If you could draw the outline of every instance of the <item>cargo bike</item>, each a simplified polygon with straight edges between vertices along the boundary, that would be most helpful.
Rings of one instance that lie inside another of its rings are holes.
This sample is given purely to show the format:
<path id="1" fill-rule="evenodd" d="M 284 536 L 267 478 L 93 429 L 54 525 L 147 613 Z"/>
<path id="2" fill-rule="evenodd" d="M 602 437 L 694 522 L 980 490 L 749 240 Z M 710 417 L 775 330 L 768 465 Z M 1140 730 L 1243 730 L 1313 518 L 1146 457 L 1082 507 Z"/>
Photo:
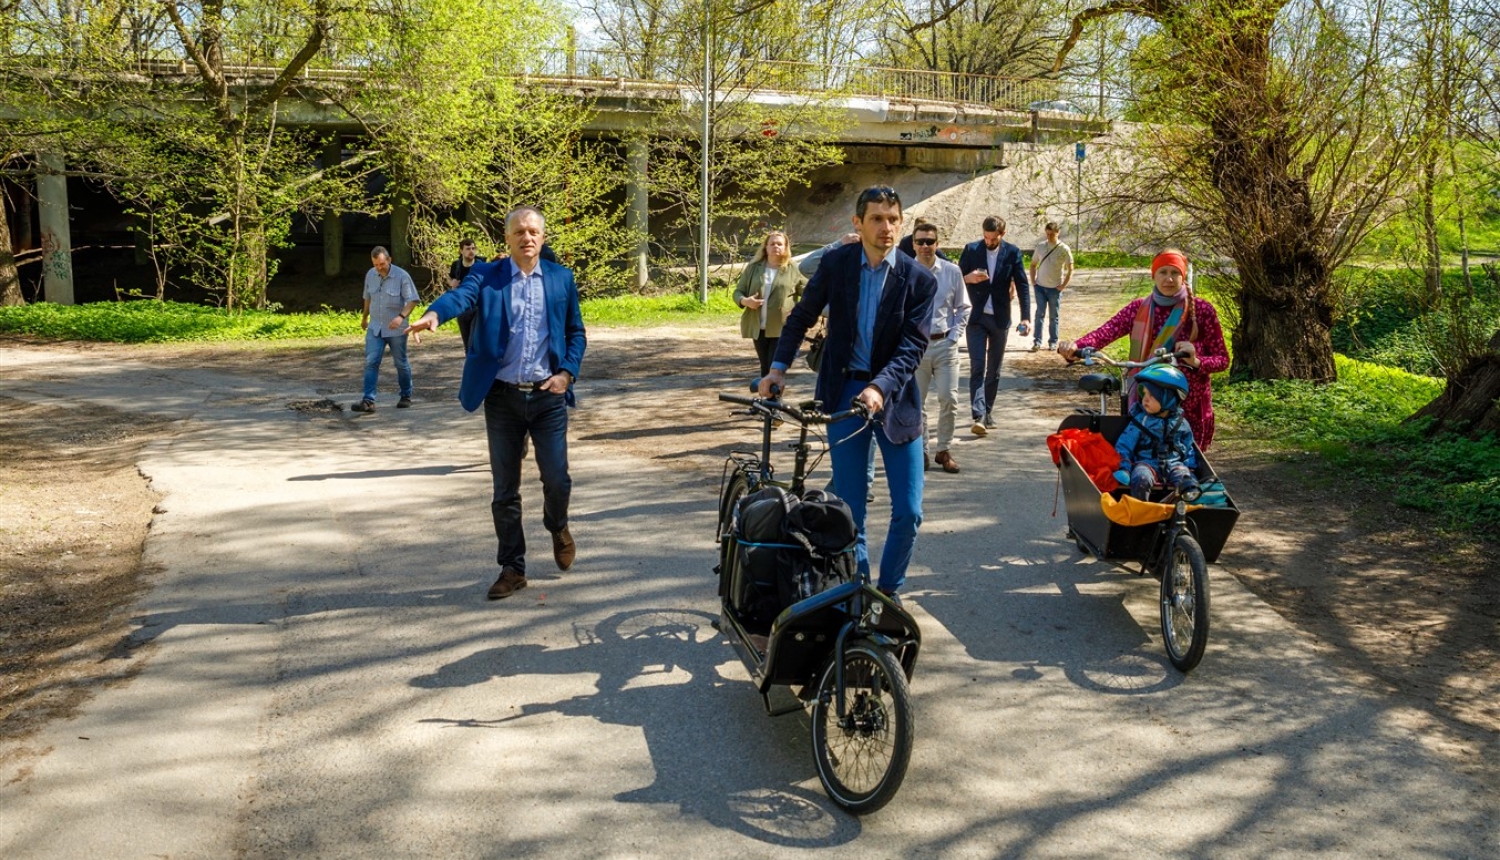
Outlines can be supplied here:
<path id="1" fill-rule="evenodd" d="M 885 806 L 897 792 L 906 774 L 914 738 L 913 707 L 909 683 L 922 642 L 918 625 L 896 600 L 878 591 L 855 567 L 853 522 L 846 505 L 822 491 L 805 487 L 814 427 L 850 418 L 872 420 L 862 406 L 827 415 L 816 400 L 795 406 L 776 399 L 719 394 L 719 400 L 745 407 L 735 413 L 760 419 L 760 452 L 732 451 L 725 463 L 719 502 L 717 531 L 720 616 L 716 624 L 743 663 L 772 717 L 811 708 L 812 753 L 819 779 L 829 797 L 852 814 L 868 814 Z M 791 479 L 778 479 L 771 461 L 773 428 L 783 422 L 796 426 Z M 772 691 L 783 688 L 791 693 L 791 706 L 773 707 Z"/>
<path id="2" fill-rule="evenodd" d="M 1110 395 L 1122 394 L 1121 380 L 1113 374 L 1093 372 L 1079 378 L 1078 389 L 1099 396 L 1099 410 L 1079 409 L 1061 422 L 1053 445 L 1068 521 L 1068 534 L 1081 552 L 1125 567 L 1136 562 L 1138 575 L 1150 574 L 1160 581 L 1159 606 L 1161 629 L 1170 662 L 1184 674 L 1198 665 L 1206 648 L 1210 626 L 1210 604 L 1207 565 L 1217 560 L 1240 513 L 1200 449 L 1195 445 L 1193 470 L 1200 488 L 1181 494 L 1171 487 L 1156 489 L 1147 502 L 1130 498 L 1122 486 L 1105 492 L 1096 481 L 1102 474 L 1097 462 L 1087 468 L 1088 448 L 1107 444 L 1109 453 L 1130 419 L 1108 408 Z M 1162 349 L 1144 361 L 1116 361 L 1087 347 L 1077 352 L 1084 364 L 1141 369 L 1160 364 L 1176 365 L 1177 356 Z"/>

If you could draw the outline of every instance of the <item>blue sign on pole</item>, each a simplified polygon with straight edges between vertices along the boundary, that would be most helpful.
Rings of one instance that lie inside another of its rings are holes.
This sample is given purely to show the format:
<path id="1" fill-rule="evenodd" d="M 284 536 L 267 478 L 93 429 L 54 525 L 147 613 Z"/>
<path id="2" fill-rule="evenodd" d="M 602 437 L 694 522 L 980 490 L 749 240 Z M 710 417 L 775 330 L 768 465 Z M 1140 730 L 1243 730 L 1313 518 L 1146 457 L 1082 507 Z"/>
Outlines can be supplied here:
<path id="1" fill-rule="evenodd" d="M 1086 151 L 1085 143 L 1081 142 L 1075 143 L 1075 159 L 1077 162 L 1081 162 L 1085 161 Z"/>

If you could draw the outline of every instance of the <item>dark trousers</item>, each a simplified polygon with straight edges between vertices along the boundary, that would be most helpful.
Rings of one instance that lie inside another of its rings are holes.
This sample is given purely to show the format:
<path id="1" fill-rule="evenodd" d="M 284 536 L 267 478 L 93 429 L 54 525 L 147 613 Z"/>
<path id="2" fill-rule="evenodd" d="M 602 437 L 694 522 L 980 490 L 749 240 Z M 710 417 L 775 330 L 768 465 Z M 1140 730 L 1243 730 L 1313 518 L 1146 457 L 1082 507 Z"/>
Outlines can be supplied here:
<path id="1" fill-rule="evenodd" d="M 473 325 L 477 310 L 473 308 L 457 316 L 457 321 L 465 353 L 467 354 Z"/>
<path id="2" fill-rule="evenodd" d="M 564 395 L 532 390 L 530 386 L 516 388 L 496 381 L 485 399 L 484 409 L 493 482 L 492 514 L 498 543 L 497 564 L 524 572 L 526 543 L 523 531 L 520 474 L 524 438 L 530 434 L 542 484 L 544 527 L 553 534 L 567 527 L 571 485 L 567 455 L 567 409 Z"/>
<path id="3" fill-rule="evenodd" d="M 779 339 L 778 337 L 768 337 L 763 329 L 756 338 L 752 338 L 759 361 L 760 377 L 766 376 L 769 372 L 775 349 Z"/>
<path id="4" fill-rule="evenodd" d="M 978 421 L 994 409 L 998 390 L 999 374 L 1009 330 L 1009 318 L 1002 321 L 992 314 L 979 314 L 972 319 L 966 331 L 966 336 L 969 353 L 969 384 L 972 418 Z"/>

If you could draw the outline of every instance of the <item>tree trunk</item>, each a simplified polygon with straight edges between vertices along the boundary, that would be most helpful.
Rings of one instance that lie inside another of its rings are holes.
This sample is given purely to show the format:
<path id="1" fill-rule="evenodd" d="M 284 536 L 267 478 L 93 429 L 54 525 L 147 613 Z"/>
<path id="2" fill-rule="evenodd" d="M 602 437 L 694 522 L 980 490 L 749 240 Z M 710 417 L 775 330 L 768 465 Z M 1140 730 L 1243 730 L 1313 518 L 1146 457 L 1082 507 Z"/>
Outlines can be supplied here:
<path id="1" fill-rule="evenodd" d="M 1412 416 L 1410 420 L 1429 417 L 1435 419 L 1431 431 L 1435 433 L 1444 430 L 1464 433 L 1473 439 L 1500 434 L 1500 331 L 1497 331 L 1488 343 L 1489 351 L 1474 359 L 1456 375 L 1450 378 L 1443 393 Z"/>
<path id="2" fill-rule="evenodd" d="M 1320 307 L 1311 288 L 1285 290 L 1290 300 L 1270 299 L 1242 289 L 1240 297 L 1240 320 L 1235 333 L 1231 377 L 1237 379 L 1297 379 L 1324 382 L 1336 380 L 1336 368 L 1331 344 L 1329 315 L 1326 307 Z"/>
<path id="3" fill-rule="evenodd" d="M 25 304 L 22 294 L 19 276 L 15 258 L 8 218 L 8 195 L 0 188 L 0 306 L 17 306 Z"/>
<path id="4" fill-rule="evenodd" d="M 1231 255 L 1239 271 L 1239 320 L 1235 335 L 1231 375 L 1238 379 L 1297 379 L 1327 382 L 1337 378 L 1330 335 L 1333 319 L 1330 290 L 1331 267 L 1321 237 L 1311 235 L 1307 226 L 1316 223 L 1313 193 L 1306 178 L 1289 169 L 1295 163 L 1293 133 L 1284 120 L 1287 108 L 1270 85 L 1270 18 L 1255 26 L 1247 26 L 1229 35 L 1221 66 L 1210 82 L 1236 82 L 1231 94 L 1219 101 L 1209 124 L 1214 146 L 1208 160 L 1211 182 L 1223 202 L 1221 232 L 1231 240 Z"/>

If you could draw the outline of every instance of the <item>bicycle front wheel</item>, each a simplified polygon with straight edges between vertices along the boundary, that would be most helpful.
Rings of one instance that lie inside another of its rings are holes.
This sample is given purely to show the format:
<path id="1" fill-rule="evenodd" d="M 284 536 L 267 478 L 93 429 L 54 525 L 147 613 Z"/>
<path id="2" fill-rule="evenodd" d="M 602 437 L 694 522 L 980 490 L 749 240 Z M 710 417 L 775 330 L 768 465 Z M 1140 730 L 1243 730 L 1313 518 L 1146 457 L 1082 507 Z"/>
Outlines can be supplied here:
<path id="1" fill-rule="evenodd" d="M 826 666 L 812 712 L 812 745 L 819 777 L 829 797 L 854 815 L 878 811 L 892 799 L 905 777 L 913 743 L 913 706 L 908 680 L 893 653 L 863 638 L 848 644 L 843 656 L 844 686 L 844 717 L 838 717 L 837 656 Z"/>
<path id="2" fill-rule="evenodd" d="M 1161 581 L 1161 626 L 1169 658 L 1175 667 L 1185 673 L 1197 666 L 1205 652 L 1209 631 L 1209 595 L 1206 563 L 1202 549 L 1192 536 L 1184 532 L 1175 537 Z"/>

